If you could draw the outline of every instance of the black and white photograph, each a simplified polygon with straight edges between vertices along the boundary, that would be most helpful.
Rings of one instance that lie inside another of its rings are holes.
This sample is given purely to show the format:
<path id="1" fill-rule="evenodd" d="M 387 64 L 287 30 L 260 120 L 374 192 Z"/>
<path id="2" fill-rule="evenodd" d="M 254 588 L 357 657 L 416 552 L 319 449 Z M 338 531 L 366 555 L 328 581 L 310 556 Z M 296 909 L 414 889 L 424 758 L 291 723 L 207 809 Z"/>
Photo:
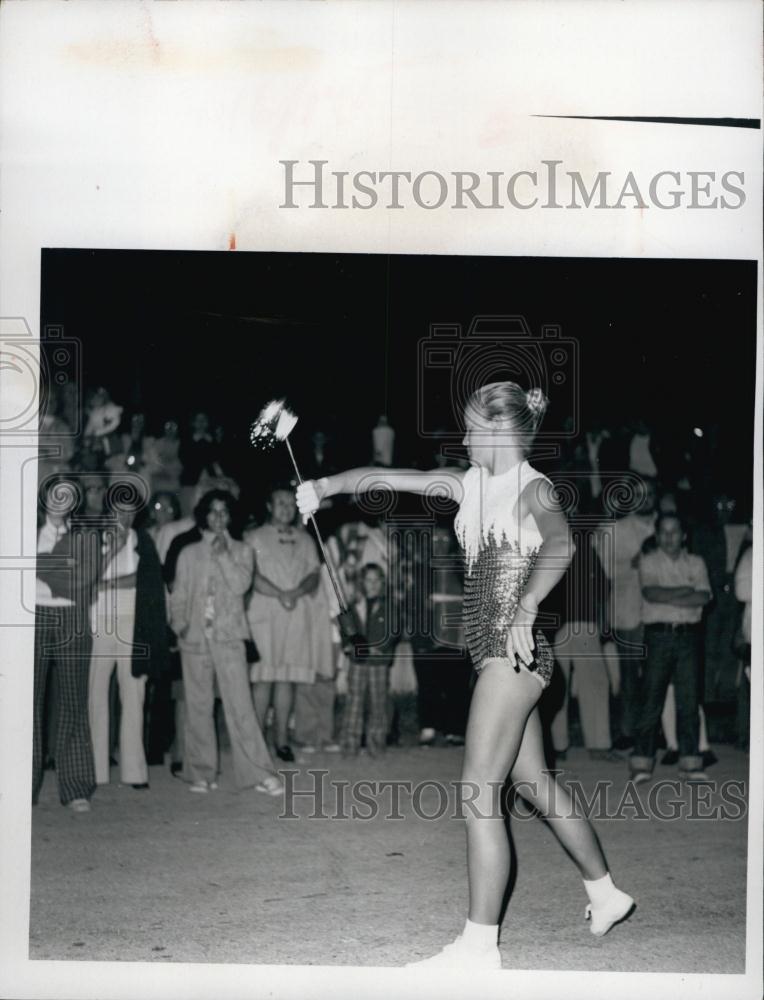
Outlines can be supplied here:
<path id="1" fill-rule="evenodd" d="M 30 954 L 33 958 L 286 964 L 737 972 L 744 970 L 750 676 L 752 473 L 738 457 L 753 447 L 756 267 L 745 261 L 657 261 L 44 250 L 42 264 L 43 415 L 40 434 Z M 82 564 L 67 579 L 49 553 L 69 554 L 78 531 Z M 77 639 L 60 635 L 84 603 Z"/>
<path id="2" fill-rule="evenodd" d="M 524 110 L 508 112 L 494 93 L 461 154 L 438 128 L 470 118 L 446 65 L 470 19 L 465 3 L 267 4 L 212 5 L 105 4 L 33 4 L 56 37 L 29 102 L 44 111 L 46 141 L 32 133 L 30 108 L 3 103 L 10 134 L 6 191 L 40 190 L 48 201 L 12 206 L 5 232 L 0 357 L 2 712 L 2 868 L 9 890 L 0 925 L 4 996 L 358 996 L 587 996 L 615 988 L 624 996 L 759 996 L 761 985 L 761 512 L 761 223 L 760 106 L 743 31 L 762 16 L 741 0 L 717 44 L 720 3 L 686 4 L 696 36 L 681 57 L 708 53 L 710 77 L 740 52 L 740 87 L 718 84 L 719 100 L 634 103 L 592 105 L 592 82 L 581 72 L 581 101 L 564 100 L 563 72 L 537 104 L 510 71 Z M 483 3 L 472 41 L 504 37 L 516 52 L 545 25 L 559 46 L 561 3 Z M 612 48 L 596 66 L 605 79 L 637 9 L 655 26 L 649 3 L 569 5 L 580 34 L 601 8 Z M 390 137 L 363 144 L 384 122 L 377 92 L 380 27 L 391 28 Z M 201 128 L 185 155 L 161 128 L 195 93 Z M 498 45 L 483 63 L 474 48 L 458 57 L 476 72 L 465 91 L 480 95 L 502 74 Z M 219 122 L 198 86 L 207 77 L 226 98 Z M 0 12 L 18 39 L 31 39 L 29 16 Z M 72 143 L 64 141 L 66 93 L 78 102 Z M 319 140 L 311 110 L 324 122 L 333 104 L 341 113 Z M 114 122 L 88 117 L 118 95 Z M 443 86 L 427 126 L 433 66 Z M 60 165 L 49 163 L 54 120 L 59 121 Z M 348 51 L 351 39 L 372 60 L 365 72 Z M 419 87 L 416 111 L 403 100 L 406 83 Z M 54 90 L 56 59 L 67 86 Z M 655 60 L 671 62 L 665 38 Z"/>

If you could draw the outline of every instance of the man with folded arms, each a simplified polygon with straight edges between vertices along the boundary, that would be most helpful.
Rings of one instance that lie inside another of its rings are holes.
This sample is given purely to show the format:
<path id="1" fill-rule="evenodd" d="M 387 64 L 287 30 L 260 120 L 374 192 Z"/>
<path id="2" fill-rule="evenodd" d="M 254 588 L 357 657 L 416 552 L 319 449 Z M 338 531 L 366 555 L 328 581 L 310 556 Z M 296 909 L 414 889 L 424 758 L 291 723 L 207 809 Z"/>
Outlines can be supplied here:
<path id="1" fill-rule="evenodd" d="M 680 518 L 676 513 L 663 513 L 656 522 L 657 549 L 641 556 L 639 567 L 645 643 L 647 647 L 644 701 L 635 734 L 635 747 L 630 762 L 633 780 L 637 782 L 649 780 L 654 764 L 657 730 L 668 686 L 673 679 L 676 699 L 680 773 L 688 780 L 706 781 L 699 752 L 699 691 L 701 660 L 701 622 L 703 607 L 711 598 L 711 590 L 705 563 L 701 557 L 688 553 L 684 545 L 685 535 Z"/>

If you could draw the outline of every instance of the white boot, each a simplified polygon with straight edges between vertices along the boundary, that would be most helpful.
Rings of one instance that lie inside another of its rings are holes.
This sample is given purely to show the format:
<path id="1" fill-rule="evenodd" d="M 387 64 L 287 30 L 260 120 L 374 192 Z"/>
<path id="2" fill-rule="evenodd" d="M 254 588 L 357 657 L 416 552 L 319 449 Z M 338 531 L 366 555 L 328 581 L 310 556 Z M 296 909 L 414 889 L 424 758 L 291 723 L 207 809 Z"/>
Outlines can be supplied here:
<path id="1" fill-rule="evenodd" d="M 456 968 L 468 971 L 480 971 L 501 969 L 501 958 L 497 943 L 498 937 L 498 925 L 489 925 L 477 924 L 467 919 L 463 933 L 434 956 L 420 961 L 408 963 L 406 967 L 429 967 Z"/>
<path id="2" fill-rule="evenodd" d="M 598 880 L 583 880 L 590 902 L 585 909 L 585 919 L 591 921 L 590 932 L 596 936 L 603 936 L 617 923 L 625 918 L 632 912 L 636 905 L 634 899 L 614 886 L 609 873 Z"/>

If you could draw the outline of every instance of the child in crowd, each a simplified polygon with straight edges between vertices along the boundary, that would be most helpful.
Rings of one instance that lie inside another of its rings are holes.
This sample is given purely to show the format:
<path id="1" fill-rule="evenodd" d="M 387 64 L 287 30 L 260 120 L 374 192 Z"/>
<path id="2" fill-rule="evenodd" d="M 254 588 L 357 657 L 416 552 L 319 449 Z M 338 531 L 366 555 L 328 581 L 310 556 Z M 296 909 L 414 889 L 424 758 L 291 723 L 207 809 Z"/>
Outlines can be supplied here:
<path id="1" fill-rule="evenodd" d="M 378 564 L 369 563 L 363 566 L 361 573 L 361 596 L 355 605 L 358 633 L 365 640 L 365 644 L 357 643 L 352 652 L 348 675 L 348 692 L 343 722 L 341 742 L 344 754 L 357 754 L 360 749 L 364 726 L 364 718 L 367 693 L 369 702 L 369 720 L 366 729 L 366 747 L 371 756 L 384 752 L 386 745 L 387 723 L 387 698 L 389 683 L 389 674 L 397 639 L 392 633 L 392 605 L 386 592 L 386 580 L 384 572 Z"/>

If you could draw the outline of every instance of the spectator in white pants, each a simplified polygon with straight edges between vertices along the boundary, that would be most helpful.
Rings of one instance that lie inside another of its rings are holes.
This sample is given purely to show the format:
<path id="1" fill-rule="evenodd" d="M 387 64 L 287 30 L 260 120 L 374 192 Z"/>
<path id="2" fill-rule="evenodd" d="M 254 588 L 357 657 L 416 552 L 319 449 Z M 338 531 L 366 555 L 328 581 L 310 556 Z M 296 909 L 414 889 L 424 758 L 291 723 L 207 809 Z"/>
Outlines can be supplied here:
<path id="1" fill-rule="evenodd" d="M 139 561 L 136 532 L 132 528 L 133 512 L 124 511 L 119 514 L 116 529 L 115 553 L 105 568 L 96 600 L 92 609 L 93 636 L 89 688 L 89 715 L 97 784 L 107 784 L 109 780 L 109 715 L 108 698 L 111 675 L 116 666 L 122 711 L 120 729 L 120 775 L 122 783 L 138 787 L 148 787 L 148 773 L 143 744 L 143 710 L 146 676 L 133 677 L 132 668 L 136 602 L 136 580 Z"/>

